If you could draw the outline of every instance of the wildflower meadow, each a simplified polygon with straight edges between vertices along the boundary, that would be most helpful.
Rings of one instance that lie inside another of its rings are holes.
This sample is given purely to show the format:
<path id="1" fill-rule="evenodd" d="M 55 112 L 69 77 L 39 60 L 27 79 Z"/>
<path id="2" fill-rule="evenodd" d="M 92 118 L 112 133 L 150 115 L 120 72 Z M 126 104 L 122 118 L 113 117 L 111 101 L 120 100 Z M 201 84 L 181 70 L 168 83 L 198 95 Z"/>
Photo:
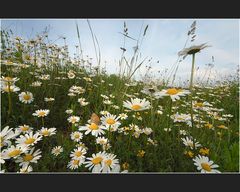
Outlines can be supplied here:
<path id="1" fill-rule="evenodd" d="M 187 42 L 183 49 L 178 51 L 175 68 L 170 70 L 168 78 L 152 78 L 147 68 L 145 75 L 140 78 L 136 77 L 138 70 L 148 63 L 148 59 L 140 57 L 141 41 L 146 39 L 150 25 L 143 26 L 139 39 L 130 36 L 128 26 L 124 21 L 121 34 L 124 41 L 137 39 L 133 54 L 129 59 L 125 55 L 127 51 L 125 47 L 120 48 L 122 54 L 118 64 L 118 73 L 112 74 L 107 73 L 105 68 L 102 64 L 98 42 L 94 31 L 90 30 L 96 54 L 96 63 L 82 53 L 79 28 L 76 23 L 76 32 L 79 40 L 74 58 L 70 56 L 66 41 L 67 37 L 62 39 L 64 44 L 49 43 L 48 33 L 40 33 L 36 37 L 28 39 L 17 36 L 10 30 L 1 30 L 1 130 L 0 134 L 1 150 L 0 163 L 1 173 L 13 172 L 22 173 L 62 172 L 117 173 L 171 173 L 175 172 L 194 173 L 210 173 L 239 172 L 239 87 L 238 68 L 235 74 L 217 81 L 210 79 L 205 73 L 204 81 L 196 77 L 196 66 L 199 54 L 206 54 L 211 46 L 211 42 L 194 45 L 197 27 L 195 20 L 186 32 Z M 186 58 L 190 59 L 189 66 L 191 70 L 191 75 L 187 82 L 178 85 L 174 84 L 177 65 Z M 92 25 L 88 22 L 91 30 Z"/>

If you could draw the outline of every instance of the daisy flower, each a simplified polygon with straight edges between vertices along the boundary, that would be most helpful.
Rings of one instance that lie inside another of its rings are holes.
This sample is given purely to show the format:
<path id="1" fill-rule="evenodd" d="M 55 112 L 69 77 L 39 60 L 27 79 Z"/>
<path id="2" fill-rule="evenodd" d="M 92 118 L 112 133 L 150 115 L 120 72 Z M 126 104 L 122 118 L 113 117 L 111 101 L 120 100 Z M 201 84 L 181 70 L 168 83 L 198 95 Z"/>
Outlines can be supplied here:
<path id="1" fill-rule="evenodd" d="M 71 88 L 70 86 L 69 92 L 72 93 L 77 94 L 81 94 L 85 92 L 85 89 L 80 86 L 76 86 L 74 84 Z"/>
<path id="2" fill-rule="evenodd" d="M 21 133 L 26 133 L 31 132 L 33 128 L 28 125 L 24 125 L 26 124 L 20 126 L 16 129 Z"/>
<path id="3" fill-rule="evenodd" d="M 37 163 L 37 162 L 41 157 L 42 156 L 41 153 L 40 149 L 36 149 L 38 150 L 34 151 L 35 148 L 34 147 L 30 150 L 31 151 L 24 154 L 24 155 L 17 158 L 16 163 L 19 163 L 20 166 L 25 167 L 29 165 L 31 163 Z"/>
<path id="4" fill-rule="evenodd" d="M 85 106 L 89 104 L 90 103 L 85 101 L 87 100 L 84 98 L 79 98 L 78 101 L 79 102 L 81 106 Z"/>
<path id="5" fill-rule="evenodd" d="M 107 111 L 100 111 L 101 116 L 102 115 L 106 115 L 110 113 Z"/>
<path id="6" fill-rule="evenodd" d="M 85 135 L 89 135 L 87 134 L 92 133 L 90 134 L 96 137 L 98 137 L 98 135 L 101 135 L 105 133 L 103 130 L 107 128 L 101 125 L 98 125 L 98 124 L 91 122 L 93 123 L 87 124 L 85 126 L 81 126 L 79 127 L 79 131 L 85 131 Z"/>
<path id="7" fill-rule="evenodd" d="M 51 102 L 55 100 L 56 99 L 49 97 L 51 98 L 44 98 L 44 101 L 47 102 Z"/>
<path id="8" fill-rule="evenodd" d="M 78 160 L 82 159 L 85 159 L 85 156 L 84 156 L 86 153 L 86 149 L 82 147 L 79 147 L 75 149 L 71 152 L 70 157 L 73 159 L 80 159 Z"/>
<path id="9" fill-rule="evenodd" d="M 73 159 L 68 163 L 67 167 L 71 169 L 71 170 L 79 168 L 84 162 L 84 159 Z"/>
<path id="10" fill-rule="evenodd" d="M 144 128 L 142 131 L 144 134 L 149 135 L 154 131 L 150 128 Z"/>
<path id="11" fill-rule="evenodd" d="M 33 132 L 30 132 L 30 133 L 23 135 L 25 136 L 21 135 L 19 136 L 21 137 L 16 139 L 16 144 L 17 142 L 18 146 L 32 146 L 42 139 L 42 135 L 41 137 L 40 133 L 36 132 L 38 133 L 33 134 Z"/>
<path id="12" fill-rule="evenodd" d="M 164 131 L 167 132 L 171 132 L 171 128 L 164 128 Z"/>
<path id="13" fill-rule="evenodd" d="M 16 158 L 29 149 L 27 147 L 19 146 L 15 146 L 13 145 L 9 147 L 10 148 L 4 149 L 1 153 L 1 158 L 4 159 Z"/>
<path id="14" fill-rule="evenodd" d="M 63 152 L 63 148 L 61 146 L 57 146 L 53 148 L 51 152 L 53 155 L 57 156 L 61 153 Z"/>
<path id="15" fill-rule="evenodd" d="M 2 84 L 5 86 L 12 85 L 14 85 L 15 82 L 19 80 L 19 78 L 15 77 L 15 78 L 7 76 L 6 77 L 2 76 L 0 79 Z"/>
<path id="16" fill-rule="evenodd" d="M 134 111 L 140 111 L 148 109 L 151 107 L 150 102 L 145 99 L 134 98 L 136 99 L 131 98 L 131 101 L 124 101 L 123 104 L 124 107 L 130 109 Z"/>
<path id="17" fill-rule="evenodd" d="M 12 130 L 12 128 L 9 129 L 9 126 L 7 126 L 3 128 L 0 133 L 0 148 L 4 146 L 10 146 L 11 144 L 10 138 L 11 139 L 12 139 L 16 137 L 19 133 L 18 131 L 14 133 Z"/>
<path id="18" fill-rule="evenodd" d="M 67 114 L 72 114 L 73 112 L 73 110 L 69 109 L 65 111 Z"/>
<path id="19" fill-rule="evenodd" d="M 104 100 L 103 103 L 107 105 L 110 105 L 114 103 L 110 100 Z"/>
<path id="20" fill-rule="evenodd" d="M 195 164 L 197 166 L 197 170 L 201 171 L 201 173 L 220 173 L 220 171 L 219 171 L 214 168 L 218 168 L 219 166 L 215 164 L 214 163 L 213 161 L 209 160 L 210 159 L 206 156 L 203 156 L 200 155 L 196 156 L 193 160 L 194 162 L 194 166 Z"/>
<path id="21" fill-rule="evenodd" d="M 3 164 L 5 163 L 5 161 L 2 157 L 2 150 L 0 153 L 0 164 Z M 0 165 L 0 166 L 1 166 L 2 165 Z M 0 170 L 1 170 L 1 169 L 0 168 Z"/>
<path id="22" fill-rule="evenodd" d="M 185 138 L 181 138 L 181 140 L 182 140 L 184 145 L 191 148 L 191 149 L 200 147 L 202 145 L 198 142 L 195 141 L 197 140 L 193 141 L 191 138 L 187 137 Z"/>
<path id="23" fill-rule="evenodd" d="M 69 79 L 74 79 L 76 75 L 75 75 L 74 71 L 70 70 L 67 74 Z"/>
<path id="24" fill-rule="evenodd" d="M 45 117 L 49 114 L 50 110 L 46 109 L 42 110 L 44 109 L 39 109 L 41 110 L 36 110 L 35 113 L 31 114 L 34 116 L 41 117 Z"/>
<path id="25" fill-rule="evenodd" d="M 9 85 L 11 86 L 7 85 L 3 85 L 2 84 L 1 89 L 3 93 L 6 92 L 6 93 L 11 92 L 17 92 L 21 89 L 20 88 L 14 85 Z"/>
<path id="26" fill-rule="evenodd" d="M 174 122 L 187 122 L 191 121 L 191 115 L 189 114 L 179 114 L 177 113 L 171 116 L 171 118 L 172 118 Z"/>
<path id="27" fill-rule="evenodd" d="M 180 96 L 184 96 L 191 93 L 189 92 L 191 91 L 186 90 L 173 88 L 168 88 L 170 89 L 163 89 L 162 91 L 155 93 L 155 98 L 157 98 L 158 99 L 163 97 L 164 96 L 170 96 L 173 102 L 174 101 L 175 101 L 180 99 Z"/>
<path id="28" fill-rule="evenodd" d="M 0 76 L 0 80 L 6 82 L 13 82 L 14 83 L 20 79 L 16 77 L 15 78 L 13 77 L 5 76 L 7 77 L 3 76 L 1 78 Z"/>
<path id="29" fill-rule="evenodd" d="M 78 142 L 82 139 L 83 135 L 81 132 L 77 131 L 73 132 L 72 131 L 71 135 L 70 135 L 72 140 L 76 142 Z"/>
<path id="30" fill-rule="evenodd" d="M 145 94 L 150 96 L 154 96 L 154 95 L 158 90 L 156 86 L 154 85 L 147 85 L 149 86 L 145 86 L 141 92 Z"/>
<path id="31" fill-rule="evenodd" d="M 67 120 L 69 121 L 67 122 L 74 124 L 79 122 L 80 121 L 80 117 L 76 116 L 70 116 Z"/>
<path id="32" fill-rule="evenodd" d="M 33 170 L 32 166 L 28 165 L 29 166 L 22 167 L 18 173 L 28 173 L 33 171 Z"/>
<path id="33" fill-rule="evenodd" d="M 101 116 L 101 120 L 103 124 L 104 125 L 105 125 L 107 129 L 110 129 L 110 131 L 116 131 L 117 129 L 121 124 L 118 120 L 120 118 L 118 115 L 118 117 L 115 115 L 113 115 L 109 113 L 108 114 L 102 117 Z"/>
<path id="34" fill-rule="evenodd" d="M 88 161 L 85 161 L 86 167 L 90 168 L 89 169 L 90 171 L 91 169 L 93 173 L 99 173 L 102 167 L 102 162 L 105 158 L 106 160 L 106 155 L 107 155 L 104 150 L 103 152 L 99 152 L 96 154 L 92 154 L 92 157 L 86 158 Z"/>
<path id="35" fill-rule="evenodd" d="M 210 46 L 205 43 L 198 45 L 194 45 L 188 48 L 185 48 L 178 53 L 179 56 L 187 57 L 185 56 L 189 55 L 194 54 L 201 51 L 201 50 L 205 48 L 210 47 Z"/>
<path id="36" fill-rule="evenodd" d="M 205 101 L 206 102 L 201 102 L 193 101 L 193 108 L 196 109 L 208 110 L 208 107 L 211 107 L 212 105 Z"/>
<path id="37" fill-rule="evenodd" d="M 87 150 L 88 150 L 88 146 L 87 148 L 86 146 L 83 142 L 79 142 L 74 146 L 77 147 L 81 147 L 86 149 Z"/>
<path id="38" fill-rule="evenodd" d="M 107 173 L 112 172 L 112 170 L 115 172 L 121 171 L 114 168 L 116 168 L 116 165 L 120 170 L 119 161 L 120 160 L 116 159 L 116 155 L 112 154 L 107 154 L 103 160 L 102 163 L 102 168 L 99 170 L 103 172 L 103 173 Z"/>
<path id="39" fill-rule="evenodd" d="M 29 104 L 32 102 L 33 102 L 34 98 L 33 99 L 33 94 L 31 92 L 25 91 L 27 92 L 21 92 L 19 95 L 19 99 L 22 103 Z"/>
<path id="40" fill-rule="evenodd" d="M 49 136 L 56 134 L 56 128 L 48 128 L 50 129 L 46 128 L 42 127 L 42 128 L 39 132 L 41 135 L 46 137 Z"/>
<path id="41" fill-rule="evenodd" d="M 187 133 L 187 131 L 185 130 L 181 130 L 179 131 L 180 135 L 186 135 Z"/>
<path id="42" fill-rule="evenodd" d="M 34 87 L 40 87 L 42 84 L 42 82 L 38 81 L 36 81 L 32 83 L 31 86 Z"/>
<path id="43" fill-rule="evenodd" d="M 96 143 L 102 145 L 106 145 L 108 143 L 108 139 L 104 137 L 97 137 L 96 139 Z"/>
<path id="44" fill-rule="evenodd" d="M 122 120 L 124 120 L 128 118 L 128 115 L 125 113 L 121 113 L 120 115 L 119 113 L 119 118 Z"/>

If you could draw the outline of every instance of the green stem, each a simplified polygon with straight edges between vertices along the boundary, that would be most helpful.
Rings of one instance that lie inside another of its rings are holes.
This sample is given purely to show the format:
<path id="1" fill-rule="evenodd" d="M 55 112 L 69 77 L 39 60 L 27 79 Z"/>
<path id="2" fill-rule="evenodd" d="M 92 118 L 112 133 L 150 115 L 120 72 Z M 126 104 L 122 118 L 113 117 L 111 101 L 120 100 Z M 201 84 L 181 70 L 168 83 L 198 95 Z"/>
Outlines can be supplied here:
<path id="1" fill-rule="evenodd" d="M 191 73 L 190 86 L 189 88 L 191 93 L 190 96 L 191 112 L 190 110 L 191 116 L 191 118 L 192 130 L 194 126 L 193 115 L 193 97 L 192 99 L 193 93 L 193 89 L 192 91 L 193 85 L 194 72 L 195 60 L 195 54 L 196 53 L 192 54 L 192 66 Z M 195 142 L 193 142 L 194 144 L 194 149 L 195 147 Z"/>
<path id="2" fill-rule="evenodd" d="M 193 81 L 194 74 L 195 60 L 195 54 L 196 53 L 192 54 L 192 66 L 191 73 L 190 86 L 189 88 L 192 93 Z"/>
<path id="3" fill-rule="evenodd" d="M 154 118 L 153 105 L 153 100 L 151 95 L 151 127 L 154 131 L 153 132 L 153 139 L 155 139 L 155 131 L 153 127 L 154 123 Z"/>
<path id="4" fill-rule="evenodd" d="M 8 102 L 9 106 L 8 111 L 8 115 L 9 119 L 12 111 L 12 106 L 11 93 L 10 86 L 10 82 L 8 82 Z"/>

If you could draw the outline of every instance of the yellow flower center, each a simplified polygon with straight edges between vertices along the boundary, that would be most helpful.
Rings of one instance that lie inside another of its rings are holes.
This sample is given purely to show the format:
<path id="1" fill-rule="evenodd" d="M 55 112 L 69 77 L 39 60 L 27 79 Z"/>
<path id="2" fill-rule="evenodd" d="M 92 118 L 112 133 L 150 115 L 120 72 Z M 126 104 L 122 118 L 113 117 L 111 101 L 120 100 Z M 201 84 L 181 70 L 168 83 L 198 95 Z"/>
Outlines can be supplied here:
<path id="1" fill-rule="evenodd" d="M 100 144 L 104 144 L 106 142 L 104 140 L 100 140 L 99 142 Z"/>
<path id="2" fill-rule="evenodd" d="M 110 159 L 109 159 L 105 161 L 105 164 L 109 166 L 112 164 L 112 160 Z"/>
<path id="3" fill-rule="evenodd" d="M 79 164 L 79 160 L 73 160 L 73 165 L 78 165 Z"/>
<path id="4" fill-rule="evenodd" d="M 225 129 L 226 129 L 226 126 L 222 125 L 219 125 L 218 128 Z"/>
<path id="5" fill-rule="evenodd" d="M 209 128 L 210 130 L 213 126 L 213 125 L 208 123 L 204 125 L 206 126 L 205 127 Z"/>
<path id="6" fill-rule="evenodd" d="M 83 154 L 82 153 L 81 151 L 77 151 L 76 153 L 75 151 L 75 156 L 79 157 Z"/>
<path id="7" fill-rule="evenodd" d="M 35 139 L 33 138 L 28 138 L 25 142 L 25 144 L 30 144 L 34 143 Z"/>
<path id="8" fill-rule="evenodd" d="M 93 159 L 92 162 L 95 166 L 96 165 L 100 163 L 103 159 L 102 157 L 97 157 Z"/>
<path id="9" fill-rule="evenodd" d="M 72 123 L 76 123 L 77 119 L 76 121 L 76 118 L 72 118 Z"/>
<path id="10" fill-rule="evenodd" d="M 205 170 L 209 172 L 211 171 L 211 168 L 209 164 L 205 163 L 201 163 L 201 167 Z"/>
<path id="11" fill-rule="evenodd" d="M 140 110 L 141 108 L 141 106 L 137 104 L 134 105 L 133 104 L 131 108 L 134 110 Z"/>
<path id="12" fill-rule="evenodd" d="M 129 164 L 126 162 L 122 164 L 123 169 L 125 170 L 129 168 Z"/>
<path id="13" fill-rule="evenodd" d="M 27 94 L 26 94 L 23 96 L 24 100 L 28 100 L 27 101 L 31 99 L 31 96 Z"/>
<path id="14" fill-rule="evenodd" d="M 50 134 L 48 130 L 43 130 L 42 133 L 44 136 L 48 136 Z"/>
<path id="15" fill-rule="evenodd" d="M 202 148 L 199 150 L 199 154 L 200 153 L 203 155 L 209 155 L 209 149 L 205 148 L 206 149 Z"/>
<path id="16" fill-rule="evenodd" d="M 176 95 L 178 93 L 182 91 L 180 90 L 178 90 L 174 88 L 170 89 L 167 89 L 167 92 L 166 93 L 170 95 Z"/>
<path id="17" fill-rule="evenodd" d="M 90 123 L 92 124 L 88 127 L 92 130 L 98 130 L 99 128 L 100 127 L 96 124 L 94 123 Z"/>
<path id="18" fill-rule="evenodd" d="M 14 78 L 8 76 L 3 79 L 6 81 L 12 81 L 13 79 Z"/>
<path id="19" fill-rule="evenodd" d="M 184 120 L 184 118 L 180 117 L 178 117 L 177 120 Z"/>
<path id="20" fill-rule="evenodd" d="M 194 155 L 194 153 L 190 151 L 188 151 L 189 158 L 190 156 L 192 158 Z"/>
<path id="21" fill-rule="evenodd" d="M 191 141 L 190 143 L 189 141 L 188 146 L 193 147 L 193 143 Z"/>
<path id="22" fill-rule="evenodd" d="M 109 119 L 108 118 L 106 122 L 111 125 L 115 124 L 116 122 L 114 119 L 110 118 Z"/>
<path id="23" fill-rule="evenodd" d="M 202 102 L 198 102 L 197 104 L 196 102 L 194 106 L 197 107 L 203 107 L 203 103 Z"/>
<path id="24" fill-rule="evenodd" d="M 42 117 L 46 115 L 47 114 L 43 111 L 41 111 L 37 114 L 41 117 Z"/>
<path id="25" fill-rule="evenodd" d="M 22 131 L 26 131 L 30 128 L 26 126 L 22 126 L 21 129 Z"/>
<path id="26" fill-rule="evenodd" d="M 13 157 L 18 156 L 21 152 L 21 150 L 17 149 L 14 150 L 9 153 L 8 154 L 9 157 Z"/>
<path id="27" fill-rule="evenodd" d="M 24 161 L 31 161 L 33 158 L 34 157 L 30 154 L 27 154 L 23 157 Z"/>
<path id="28" fill-rule="evenodd" d="M 78 139 L 79 137 L 80 139 L 80 133 L 79 135 L 78 133 L 74 135 L 74 138 Z"/>

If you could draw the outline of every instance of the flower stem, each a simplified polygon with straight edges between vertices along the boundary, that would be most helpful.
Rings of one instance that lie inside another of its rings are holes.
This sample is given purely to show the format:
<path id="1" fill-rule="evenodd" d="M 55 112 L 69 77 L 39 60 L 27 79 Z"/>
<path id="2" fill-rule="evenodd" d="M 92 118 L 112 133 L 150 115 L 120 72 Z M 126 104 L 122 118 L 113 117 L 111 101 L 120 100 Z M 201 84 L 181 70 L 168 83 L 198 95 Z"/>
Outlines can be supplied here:
<path id="1" fill-rule="evenodd" d="M 192 66 L 191 73 L 190 86 L 189 88 L 192 93 L 193 81 L 194 74 L 195 60 L 195 54 L 196 53 L 192 54 Z"/>
<path id="2" fill-rule="evenodd" d="M 12 104 L 11 95 L 10 84 L 8 81 L 8 105 L 9 103 L 8 107 L 9 105 L 8 112 L 8 116 L 10 119 L 10 117 L 12 110 Z"/>
<path id="3" fill-rule="evenodd" d="M 191 123 L 192 127 L 191 125 L 192 129 L 194 127 L 193 114 L 193 89 L 192 91 L 193 87 L 193 82 L 194 74 L 195 58 L 195 54 L 196 53 L 192 54 L 192 66 L 191 73 L 190 86 L 189 88 L 191 93 L 190 96 L 190 103 L 191 107 L 190 105 L 191 109 L 190 113 L 191 115 Z M 193 142 L 194 144 L 194 149 L 195 147 L 195 142 Z"/>

